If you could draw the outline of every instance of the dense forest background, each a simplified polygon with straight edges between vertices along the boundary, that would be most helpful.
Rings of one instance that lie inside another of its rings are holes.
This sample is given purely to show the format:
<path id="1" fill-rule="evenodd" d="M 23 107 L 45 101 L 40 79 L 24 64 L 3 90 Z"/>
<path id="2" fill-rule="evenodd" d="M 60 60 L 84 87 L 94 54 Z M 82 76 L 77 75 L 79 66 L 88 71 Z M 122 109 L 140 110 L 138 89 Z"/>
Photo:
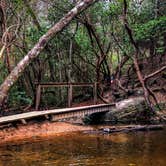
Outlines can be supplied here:
<path id="1" fill-rule="evenodd" d="M 104 102 L 108 102 L 105 94 L 109 95 L 109 102 L 113 102 L 120 98 L 125 98 L 132 94 L 137 90 L 137 93 L 143 93 L 149 107 L 154 103 L 159 102 L 154 92 L 156 88 L 160 88 L 165 94 L 166 75 L 166 0 L 102 0 L 95 3 L 75 17 L 70 24 L 59 33 L 51 39 L 39 56 L 28 65 L 21 76 L 11 89 L 8 95 L 2 105 L 1 109 L 14 108 L 22 106 L 33 106 L 35 103 L 36 87 L 35 83 L 48 82 L 98 82 L 98 96 Z M 77 0 L 11 0 L 0 0 L 0 85 L 5 79 L 16 65 L 38 41 L 40 37 L 44 34 L 69 11 L 77 4 Z M 53 107 L 65 106 L 67 99 L 67 88 L 48 88 L 43 91 L 42 101 L 41 106 L 46 107 L 55 106 Z M 74 97 L 75 101 L 79 101 L 90 100 L 92 96 L 92 91 L 89 87 L 85 89 L 77 88 L 74 91 Z"/>

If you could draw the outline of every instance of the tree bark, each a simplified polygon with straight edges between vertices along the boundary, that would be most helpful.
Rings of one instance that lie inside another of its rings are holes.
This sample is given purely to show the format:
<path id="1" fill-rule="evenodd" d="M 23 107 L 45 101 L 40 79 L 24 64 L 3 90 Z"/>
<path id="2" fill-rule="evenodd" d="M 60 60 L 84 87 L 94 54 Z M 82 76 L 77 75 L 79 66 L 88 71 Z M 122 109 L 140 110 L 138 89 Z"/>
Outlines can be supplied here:
<path id="1" fill-rule="evenodd" d="M 1 106 L 8 93 L 8 92 L 13 85 L 18 79 L 26 67 L 33 59 L 37 57 L 44 48 L 49 41 L 53 36 L 59 32 L 70 23 L 73 18 L 92 4 L 96 2 L 98 0 L 82 0 L 77 3 L 75 7 L 71 10 L 51 28 L 47 31 L 47 33 L 42 36 L 36 44 L 28 53 L 17 65 L 11 72 L 2 84 L 1 83 L 0 90 L 0 106 Z"/>

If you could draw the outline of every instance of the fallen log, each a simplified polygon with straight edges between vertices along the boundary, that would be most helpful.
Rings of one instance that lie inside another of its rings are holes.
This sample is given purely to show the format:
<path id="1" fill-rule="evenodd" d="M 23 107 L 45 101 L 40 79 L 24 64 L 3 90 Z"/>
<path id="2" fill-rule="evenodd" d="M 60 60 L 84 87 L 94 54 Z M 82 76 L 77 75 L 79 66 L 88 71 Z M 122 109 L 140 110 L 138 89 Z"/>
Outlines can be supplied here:
<path id="1" fill-rule="evenodd" d="M 102 131 L 104 133 L 109 133 L 124 132 L 129 132 L 144 131 L 151 131 L 162 130 L 164 129 L 164 125 L 138 125 L 134 126 L 127 126 L 119 127 L 103 128 L 99 130 Z"/>

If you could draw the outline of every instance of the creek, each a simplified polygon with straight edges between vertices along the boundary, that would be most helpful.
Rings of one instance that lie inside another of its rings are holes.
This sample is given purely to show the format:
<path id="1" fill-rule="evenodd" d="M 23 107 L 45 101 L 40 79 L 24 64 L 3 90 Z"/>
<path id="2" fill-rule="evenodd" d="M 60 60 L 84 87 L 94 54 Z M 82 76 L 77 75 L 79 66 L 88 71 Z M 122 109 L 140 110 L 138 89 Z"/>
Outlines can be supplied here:
<path id="1" fill-rule="evenodd" d="M 68 133 L 61 135 L 49 138 L 46 140 L 36 139 L 35 143 L 28 140 L 28 142 L 22 142 L 15 144 L 7 144 L 0 147 L 0 166 L 166 166 L 166 130 L 162 130 L 160 131 L 138 132 L 125 133 L 105 134 L 89 134 L 86 132 L 78 132 Z"/>

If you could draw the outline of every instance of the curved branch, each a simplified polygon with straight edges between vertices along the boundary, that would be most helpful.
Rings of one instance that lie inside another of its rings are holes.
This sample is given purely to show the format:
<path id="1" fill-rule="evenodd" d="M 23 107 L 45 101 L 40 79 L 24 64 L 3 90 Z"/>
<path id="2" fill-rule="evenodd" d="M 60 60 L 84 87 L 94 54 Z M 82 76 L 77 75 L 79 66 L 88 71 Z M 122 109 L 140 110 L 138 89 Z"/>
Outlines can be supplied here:
<path id="1" fill-rule="evenodd" d="M 150 78 L 160 73 L 166 69 L 166 66 L 163 66 L 163 67 L 156 71 L 144 77 L 144 81 L 145 81 Z"/>

